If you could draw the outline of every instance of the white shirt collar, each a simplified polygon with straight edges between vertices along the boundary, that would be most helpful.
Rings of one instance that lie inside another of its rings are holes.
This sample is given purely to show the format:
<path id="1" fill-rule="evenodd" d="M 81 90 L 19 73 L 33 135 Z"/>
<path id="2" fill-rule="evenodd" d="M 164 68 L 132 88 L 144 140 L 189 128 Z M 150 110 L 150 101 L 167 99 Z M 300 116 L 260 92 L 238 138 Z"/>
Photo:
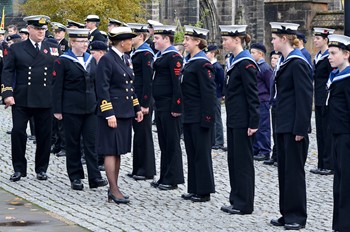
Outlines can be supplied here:
<path id="1" fill-rule="evenodd" d="M 91 33 L 97 29 L 98 28 L 93 28 L 95 29 L 91 29 L 89 33 L 91 34 Z"/>
<path id="2" fill-rule="evenodd" d="M 119 57 L 120 57 L 123 61 L 122 56 L 125 54 L 121 52 L 115 47 L 113 46 L 111 47 L 113 51 L 117 53 Z"/>
<path id="3" fill-rule="evenodd" d="M 34 47 L 35 48 L 36 48 L 35 44 L 38 43 L 39 49 L 40 51 L 41 47 L 42 41 L 40 42 L 36 42 L 29 38 L 30 41 Z"/>

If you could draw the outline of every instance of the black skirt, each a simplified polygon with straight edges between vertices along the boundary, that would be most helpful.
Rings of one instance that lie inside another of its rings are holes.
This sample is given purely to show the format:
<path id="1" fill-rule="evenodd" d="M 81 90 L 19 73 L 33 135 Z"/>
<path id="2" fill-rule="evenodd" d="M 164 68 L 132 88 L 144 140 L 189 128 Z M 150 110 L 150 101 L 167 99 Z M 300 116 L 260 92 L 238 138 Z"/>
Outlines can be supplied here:
<path id="1" fill-rule="evenodd" d="M 128 153 L 131 151 L 132 127 L 132 122 L 133 118 L 117 118 L 117 128 L 113 128 L 109 127 L 106 119 L 102 117 L 98 117 L 98 122 L 96 138 L 96 150 L 97 154 L 101 154 L 105 156 L 112 155 L 120 155 Z"/>

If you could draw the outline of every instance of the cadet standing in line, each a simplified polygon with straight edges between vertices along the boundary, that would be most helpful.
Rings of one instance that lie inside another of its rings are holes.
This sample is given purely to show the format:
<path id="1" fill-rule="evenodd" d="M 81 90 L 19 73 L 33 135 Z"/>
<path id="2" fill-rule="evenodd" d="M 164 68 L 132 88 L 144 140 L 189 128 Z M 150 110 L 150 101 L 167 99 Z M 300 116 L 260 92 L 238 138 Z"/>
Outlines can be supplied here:
<path id="1" fill-rule="evenodd" d="M 164 25 L 154 26 L 154 38 L 155 48 L 160 51 L 156 55 L 153 66 L 155 73 L 153 83 L 153 95 L 155 102 L 155 117 L 161 154 L 160 176 L 159 180 L 151 183 L 151 186 L 164 190 L 169 190 L 176 189 L 178 184 L 184 183 L 182 156 L 180 144 L 180 118 L 182 111 L 183 104 L 181 94 L 179 78 L 182 66 L 183 59 L 176 49 L 173 45 L 176 26 Z"/>
<path id="2" fill-rule="evenodd" d="M 81 134 L 83 138 L 83 144 L 87 167 L 89 184 L 89 188 L 95 188 L 107 185 L 107 181 L 102 178 L 97 163 L 97 155 L 95 151 L 96 133 L 97 119 L 95 114 L 96 108 L 95 75 L 96 62 L 90 54 L 86 52 L 89 42 L 87 38 L 89 29 L 68 29 L 70 49 L 61 56 L 55 61 L 53 78 L 54 82 L 53 89 L 53 111 L 55 118 L 63 122 L 65 140 L 66 144 L 66 162 L 68 175 L 71 183 L 72 190 L 83 190 L 83 185 L 80 179 L 84 179 L 84 170 L 81 162 L 80 143 Z"/>
<path id="3" fill-rule="evenodd" d="M 230 184 L 231 190 L 229 198 L 230 205 L 221 207 L 221 210 L 230 214 L 251 214 L 254 209 L 254 200 L 255 178 L 252 147 L 254 135 L 258 129 L 259 121 L 259 102 L 257 84 L 257 80 L 258 66 L 251 55 L 248 50 L 242 48 L 249 43 L 251 39 L 246 32 L 246 25 L 229 25 L 227 26 L 220 26 L 223 43 L 223 47 L 227 52 L 232 52 L 233 56 L 229 58 L 229 65 L 227 69 L 227 77 L 226 84 L 225 101 L 227 116 L 227 133 L 228 155 L 228 163 Z"/>
<path id="4" fill-rule="evenodd" d="M 259 67 L 259 71 L 257 75 L 257 83 L 258 93 L 260 104 L 259 113 L 260 111 L 259 130 L 256 132 L 253 144 L 253 148 L 254 160 L 261 161 L 270 159 L 271 145 L 271 140 L 270 103 L 271 79 L 273 72 L 271 68 L 265 60 L 266 48 L 263 44 L 259 43 L 251 44 L 250 51 L 252 56 L 257 63 Z"/>
<path id="5" fill-rule="evenodd" d="M 328 116 L 329 118 L 328 110 L 326 104 L 327 94 L 327 90 L 325 86 L 328 80 L 330 73 L 333 69 L 328 60 L 329 55 L 328 48 L 328 35 L 333 34 L 334 29 L 322 28 L 314 28 L 314 41 L 315 47 L 319 50 L 314 60 L 314 96 L 316 129 L 316 133 L 318 156 L 318 164 L 316 169 L 309 170 L 311 173 L 324 175 L 328 175 L 333 174 L 334 165 L 333 161 L 332 148 L 332 143 Z"/>
<path id="6" fill-rule="evenodd" d="M 216 89 L 214 78 L 215 78 L 213 66 L 203 50 L 208 45 L 206 40 L 209 30 L 185 25 L 184 47 L 188 54 L 185 58 L 185 64 L 182 71 L 181 82 L 181 87 L 183 95 L 184 108 L 183 123 L 184 138 L 188 162 L 188 193 L 182 195 L 182 198 L 194 202 L 205 202 L 210 200 L 210 194 L 215 192 L 214 177 L 213 172 L 211 152 L 212 138 L 212 132 L 215 121 Z"/>
<path id="7" fill-rule="evenodd" d="M 350 171 L 349 167 L 350 163 L 350 107 L 350 37 L 342 35 L 329 35 L 329 56 L 328 58 L 332 68 L 337 68 L 331 72 L 327 84 L 329 100 L 328 99 L 329 113 L 329 119 L 333 144 L 333 153 L 335 161 L 334 175 L 333 198 L 334 203 L 333 210 L 333 220 L 332 229 L 336 232 L 346 232 L 350 231 L 350 222 L 349 218 L 350 212 L 350 203 L 349 199 L 350 191 Z"/>
<path id="8" fill-rule="evenodd" d="M 309 129 L 312 109 L 312 94 L 313 90 L 312 86 L 311 67 L 299 49 L 295 48 L 299 44 L 295 34 L 300 24 L 271 22 L 272 38 L 273 49 L 282 52 L 282 57 L 277 67 L 275 80 L 276 86 L 276 128 L 277 140 L 278 162 L 279 196 L 279 202 L 281 217 L 277 219 L 272 219 L 270 223 L 275 226 L 283 226 L 288 230 L 298 230 L 305 227 L 307 217 L 305 172 L 304 167 L 307 156 L 309 143 L 308 134 Z"/>
<path id="9" fill-rule="evenodd" d="M 118 180 L 121 160 L 121 156 L 131 151 L 132 125 L 132 120 L 142 121 L 143 117 L 139 102 L 136 96 L 133 85 L 134 75 L 132 71 L 125 62 L 124 54 L 131 51 L 132 43 L 132 38 L 137 37 L 129 27 L 116 27 L 111 30 L 108 35 L 112 45 L 110 49 L 100 60 L 98 64 L 97 72 L 99 76 L 96 80 L 96 86 L 98 101 L 98 124 L 96 150 L 98 154 L 103 154 L 106 173 L 109 184 L 108 197 L 108 201 L 113 201 L 118 204 L 126 204 L 130 202 L 129 197 L 125 195 L 121 192 Z"/>
<path id="10" fill-rule="evenodd" d="M 46 180 L 47 176 L 46 172 L 49 164 L 52 115 L 52 108 L 51 86 L 54 60 L 59 54 L 58 46 L 52 44 L 44 41 L 45 35 L 50 18 L 47 16 L 29 16 L 24 18 L 28 25 L 29 39 L 13 45 L 10 50 L 5 60 L 3 71 L 1 91 L 6 107 L 12 106 L 13 127 L 11 135 L 11 140 L 12 162 L 14 169 L 14 173 L 9 179 L 16 182 L 27 175 L 27 161 L 25 156 L 27 136 L 26 131 L 28 120 L 32 117 L 34 117 L 37 147 L 35 157 L 35 171 L 39 180 Z"/>
<path id="11" fill-rule="evenodd" d="M 152 132 L 152 108 L 153 103 L 152 98 L 152 85 L 153 67 L 152 69 L 154 55 L 153 51 L 147 43 L 145 42 L 148 37 L 148 29 L 146 24 L 139 24 L 131 23 L 127 25 L 138 35 L 132 39 L 134 50 L 131 54 L 132 65 L 135 76 L 134 81 L 135 92 L 138 97 L 143 115 L 143 121 L 139 123 L 135 121 L 133 123 L 134 134 L 133 145 L 133 168 L 129 176 L 137 180 L 153 179 L 156 174 L 154 146 Z"/>
<path id="12" fill-rule="evenodd" d="M 216 95 L 217 97 L 215 107 L 215 120 L 212 139 L 212 149 L 221 149 L 225 151 L 227 151 L 227 149 L 224 145 L 224 136 L 222 119 L 221 114 L 221 104 L 223 97 L 223 90 L 224 86 L 225 76 L 224 70 L 222 66 L 218 61 L 216 57 L 220 52 L 218 46 L 214 45 L 209 45 L 207 49 L 205 49 L 206 54 L 213 66 L 214 70 L 214 81 L 216 85 Z"/>

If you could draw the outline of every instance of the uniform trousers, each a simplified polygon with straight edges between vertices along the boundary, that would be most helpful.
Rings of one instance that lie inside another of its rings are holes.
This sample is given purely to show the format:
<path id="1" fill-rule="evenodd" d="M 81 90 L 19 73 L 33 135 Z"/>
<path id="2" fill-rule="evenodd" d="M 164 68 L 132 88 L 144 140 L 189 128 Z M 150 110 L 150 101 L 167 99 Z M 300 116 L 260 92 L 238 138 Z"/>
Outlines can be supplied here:
<path id="1" fill-rule="evenodd" d="M 306 200 L 306 194 L 305 171 L 304 169 L 305 163 L 307 157 L 309 141 L 308 136 L 306 136 L 300 141 L 295 141 L 295 135 L 288 133 L 278 133 L 277 136 L 278 166 L 279 192 L 279 198 L 280 212 L 286 224 L 297 223 L 304 225 L 306 224 L 307 215 Z"/>
<path id="2" fill-rule="evenodd" d="M 152 132 L 152 108 L 149 109 L 150 114 L 145 114 L 142 121 L 140 123 L 133 119 L 133 128 L 134 132 L 133 143 L 133 170 L 131 174 L 141 176 L 152 177 L 156 175 L 155 158 L 154 146 Z"/>
<path id="3" fill-rule="evenodd" d="M 161 157 L 160 178 L 158 183 L 167 185 L 171 185 L 180 184 L 184 183 L 183 167 L 182 158 L 182 154 L 180 144 L 180 117 L 173 117 L 169 111 L 156 111 L 155 117 L 157 129 L 159 144 L 161 152 Z"/>
<path id="4" fill-rule="evenodd" d="M 221 114 L 221 98 L 217 98 L 215 108 L 215 120 L 213 132 L 212 141 L 212 145 L 224 145 L 224 139 L 223 126 Z"/>
<path id="5" fill-rule="evenodd" d="M 184 134 L 184 139 L 187 156 L 188 164 L 188 193 L 192 193 L 200 195 L 207 195 L 215 192 L 214 177 L 213 172 L 211 152 L 211 148 L 212 128 L 205 128 L 200 126 L 200 123 L 196 123 L 188 124 L 183 124 Z"/>
<path id="6" fill-rule="evenodd" d="M 276 118 L 275 116 L 276 112 L 275 106 L 272 105 L 271 110 L 271 116 L 272 132 L 273 143 L 271 159 L 275 161 L 277 161 L 278 156 L 277 153 L 277 136 L 275 130 L 276 124 Z"/>
<path id="7" fill-rule="evenodd" d="M 260 111 L 259 127 L 257 128 L 259 128 L 255 135 L 253 146 L 253 154 L 256 155 L 260 154 L 265 156 L 267 159 L 270 157 L 271 147 L 271 135 L 270 114 L 270 103 L 266 101 L 267 102 L 260 102 L 259 113 Z"/>
<path id="8" fill-rule="evenodd" d="M 21 172 L 24 176 L 27 172 L 27 161 L 25 157 L 26 146 L 27 138 L 26 130 L 28 122 L 32 116 L 34 118 L 34 122 L 36 134 L 35 173 L 46 172 L 48 167 L 50 154 L 51 123 L 52 123 L 52 108 L 31 108 L 13 105 L 12 110 L 13 127 L 11 135 L 12 162 L 15 172 Z"/>
<path id="9" fill-rule="evenodd" d="M 67 170 L 70 181 L 77 179 L 84 179 L 84 172 L 81 160 L 80 143 L 82 134 L 83 140 L 83 144 L 87 168 L 89 181 L 97 178 L 101 178 L 100 172 L 98 168 L 97 159 L 97 155 L 95 151 L 96 134 L 97 120 L 97 116 L 94 114 L 75 114 L 63 113 L 63 123 L 65 135 L 66 145 L 66 162 Z"/>
<path id="10" fill-rule="evenodd" d="M 335 172 L 334 177 L 333 196 L 334 200 L 333 217 L 333 230 L 339 231 L 341 232 L 350 231 L 350 222 L 349 218 L 350 212 L 350 174 L 350 167 L 349 169 L 350 161 L 350 134 L 334 134 L 332 135 L 334 143 L 333 151 L 334 157 L 334 170 Z"/>
<path id="11" fill-rule="evenodd" d="M 334 168 L 334 163 L 332 155 L 332 145 L 331 134 L 328 119 L 328 111 L 326 106 L 315 106 L 315 112 L 316 130 L 316 134 L 318 153 L 318 168 L 323 169 L 333 170 Z"/>
<path id="12" fill-rule="evenodd" d="M 254 206 L 254 201 L 255 175 L 253 159 L 253 153 L 252 148 L 253 136 L 247 136 L 247 128 L 241 129 L 228 128 L 227 129 L 228 160 L 228 164 L 230 181 L 231 190 L 229 199 L 231 205 L 234 205 L 234 208 L 240 210 L 245 213 L 252 213 Z"/>

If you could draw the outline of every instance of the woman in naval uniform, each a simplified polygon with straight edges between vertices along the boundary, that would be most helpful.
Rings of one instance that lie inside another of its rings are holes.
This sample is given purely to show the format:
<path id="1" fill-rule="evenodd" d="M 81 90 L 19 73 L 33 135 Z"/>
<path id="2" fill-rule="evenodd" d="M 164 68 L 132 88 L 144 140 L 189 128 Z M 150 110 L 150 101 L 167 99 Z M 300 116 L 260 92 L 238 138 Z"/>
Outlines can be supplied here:
<path id="1" fill-rule="evenodd" d="M 205 29 L 188 26 L 186 24 L 185 29 L 185 35 L 183 43 L 186 51 L 188 54 L 185 58 L 185 64 L 182 72 L 181 83 L 181 87 L 183 95 L 184 108 L 183 121 L 184 138 L 188 162 L 188 193 L 182 195 L 182 198 L 194 202 L 204 202 L 210 200 L 210 194 L 215 192 L 211 153 L 212 137 L 212 132 L 215 120 L 216 88 L 214 80 L 215 76 L 213 66 L 203 50 L 207 45 L 206 38 L 209 31 Z"/>
<path id="2" fill-rule="evenodd" d="M 220 26 L 223 40 L 223 47 L 227 52 L 232 52 L 233 56 L 229 58 L 229 65 L 227 69 L 227 77 L 226 84 L 225 101 L 227 117 L 227 133 L 228 155 L 228 164 L 231 190 L 229 198 L 230 205 L 221 207 L 221 210 L 230 214 L 250 214 L 253 212 L 254 200 L 254 192 L 255 184 L 252 143 L 253 143 L 253 136 L 258 129 L 259 121 L 259 102 L 256 76 L 258 71 L 258 66 L 248 51 L 244 49 L 244 45 L 247 45 L 250 41 L 250 37 L 246 32 L 246 25 L 229 25 L 227 26 Z"/>
<path id="3" fill-rule="evenodd" d="M 123 204 L 129 203 L 129 198 L 120 191 L 118 184 L 118 180 L 121 158 L 120 156 L 131 151 L 131 144 L 132 122 L 134 118 L 139 122 L 143 120 L 143 115 L 141 111 L 140 105 L 135 93 L 133 84 L 134 76 L 133 72 L 126 63 L 124 53 L 131 51 L 132 40 L 136 35 L 127 27 L 118 27 L 112 29 L 108 34 L 112 46 L 109 52 L 104 55 L 98 63 L 97 72 L 100 78 L 96 78 L 96 86 L 98 101 L 98 122 L 96 150 L 98 154 L 103 154 L 106 173 L 109 183 L 108 200 Z"/>

